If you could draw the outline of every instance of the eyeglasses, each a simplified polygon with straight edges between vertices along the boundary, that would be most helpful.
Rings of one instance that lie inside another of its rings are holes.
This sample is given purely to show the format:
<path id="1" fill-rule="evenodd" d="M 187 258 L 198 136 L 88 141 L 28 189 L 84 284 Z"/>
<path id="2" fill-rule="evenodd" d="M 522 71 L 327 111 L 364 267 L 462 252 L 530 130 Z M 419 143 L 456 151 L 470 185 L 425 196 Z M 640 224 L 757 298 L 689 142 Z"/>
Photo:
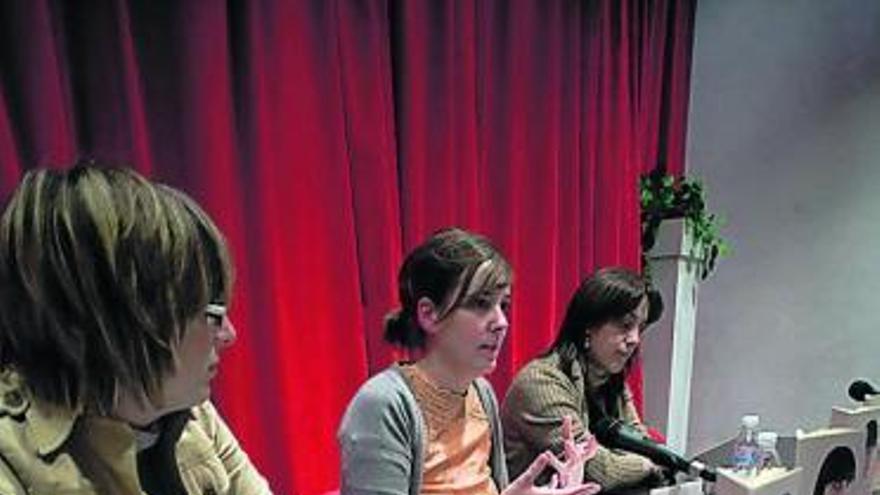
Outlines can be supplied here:
<path id="1" fill-rule="evenodd" d="M 224 320 L 227 314 L 227 309 L 225 305 L 212 303 L 207 305 L 205 311 L 205 316 L 208 324 L 215 326 L 222 326 Z"/>

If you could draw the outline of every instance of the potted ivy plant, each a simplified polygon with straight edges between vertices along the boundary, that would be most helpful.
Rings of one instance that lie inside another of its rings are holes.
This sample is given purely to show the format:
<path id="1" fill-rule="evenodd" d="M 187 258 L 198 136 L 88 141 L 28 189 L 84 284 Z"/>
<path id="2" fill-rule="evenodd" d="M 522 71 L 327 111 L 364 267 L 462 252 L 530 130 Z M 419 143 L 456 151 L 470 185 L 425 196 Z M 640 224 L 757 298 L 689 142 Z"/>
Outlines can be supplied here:
<path id="1" fill-rule="evenodd" d="M 730 245 L 721 235 L 722 220 L 718 215 L 707 210 L 705 197 L 706 191 L 700 179 L 667 175 L 658 169 L 640 178 L 641 224 L 641 237 L 643 264 L 646 272 L 650 277 L 650 264 L 645 255 L 655 246 L 658 229 L 663 221 L 673 219 L 683 219 L 685 226 L 693 241 L 690 255 L 697 260 L 698 274 L 701 280 L 707 278 L 716 267 L 717 260 L 730 254 Z"/>

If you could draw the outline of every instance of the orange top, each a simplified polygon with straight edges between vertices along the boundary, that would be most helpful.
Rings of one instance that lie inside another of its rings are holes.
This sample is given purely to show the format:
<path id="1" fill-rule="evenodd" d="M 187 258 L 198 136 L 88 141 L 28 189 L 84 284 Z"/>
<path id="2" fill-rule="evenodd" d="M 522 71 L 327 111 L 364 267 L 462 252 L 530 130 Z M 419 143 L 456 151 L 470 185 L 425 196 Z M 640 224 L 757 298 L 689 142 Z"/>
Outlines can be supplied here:
<path id="1" fill-rule="evenodd" d="M 424 416 L 426 425 L 425 460 L 421 494 L 497 495 L 498 491 L 491 476 L 490 464 L 491 438 L 490 424 L 475 387 L 471 385 L 464 395 L 438 386 L 430 381 L 426 375 L 415 365 L 401 367 L 409 381 Z"/>

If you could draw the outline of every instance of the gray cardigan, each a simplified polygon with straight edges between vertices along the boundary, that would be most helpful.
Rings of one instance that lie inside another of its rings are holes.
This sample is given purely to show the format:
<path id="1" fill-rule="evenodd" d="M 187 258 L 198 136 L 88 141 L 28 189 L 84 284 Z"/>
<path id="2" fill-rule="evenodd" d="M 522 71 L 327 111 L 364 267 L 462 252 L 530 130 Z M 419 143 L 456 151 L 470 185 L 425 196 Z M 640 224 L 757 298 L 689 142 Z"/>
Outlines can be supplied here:
<path id="1" fill-rule="evenodd" d="M 424 460 L 424 421 L 422 413 L 407 380 L 398 366 L 392 366 L 365 382 L 351 401 L 342 419 L 338 434 L 341 456 L 341 495 L 364 495 L 371 494 L 416 495 L 420 493 Z M 503 436 L 499 419 L 497 401 L 489 383 L 481 378 L 475 381 L 476 388 L 490 423 L 492 443 L 490 462 L 492 476 L 500 492 L 507 486 L 508 478 L 503 449 Z"/>

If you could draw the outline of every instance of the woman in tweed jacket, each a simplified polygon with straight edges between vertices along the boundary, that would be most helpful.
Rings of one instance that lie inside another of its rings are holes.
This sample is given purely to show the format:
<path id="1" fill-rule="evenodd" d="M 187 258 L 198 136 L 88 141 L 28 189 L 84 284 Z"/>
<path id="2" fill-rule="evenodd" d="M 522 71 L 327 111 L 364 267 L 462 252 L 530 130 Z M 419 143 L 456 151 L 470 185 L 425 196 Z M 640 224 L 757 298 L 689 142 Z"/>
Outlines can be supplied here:
<path id="1" fill-rule="evenodd" d="M 504 429 L 508 468 L 513 476 L 523 471 L 538 453 L 548 449 L 557 452 L 562 449 L 562 426 L 564 416 L 572 416 L 575 439 L 588 434 L 597 421 L 604 418 L 619 419 L 637 428 L 643 428 L 626 383 L 627 372 L 638 350 L 641 335 L 647 325 L 657 320 L 662 312 L 662 304 L 658 293 L 651 291 L 642 276 L 623 268 L 605 268 L 584 280 L 571 299 L 562 325 L 555 341 L 549 351 L 527 364 L 515 377 L 506 395 L 502 408 L 502 421 Z M 585 478 L 599 483 L 605 490 L 636 484 L 662 472 L 649 460 L 639 455 L 615 451 L 600 445 L 597 454 L 585 464 Z"/>

